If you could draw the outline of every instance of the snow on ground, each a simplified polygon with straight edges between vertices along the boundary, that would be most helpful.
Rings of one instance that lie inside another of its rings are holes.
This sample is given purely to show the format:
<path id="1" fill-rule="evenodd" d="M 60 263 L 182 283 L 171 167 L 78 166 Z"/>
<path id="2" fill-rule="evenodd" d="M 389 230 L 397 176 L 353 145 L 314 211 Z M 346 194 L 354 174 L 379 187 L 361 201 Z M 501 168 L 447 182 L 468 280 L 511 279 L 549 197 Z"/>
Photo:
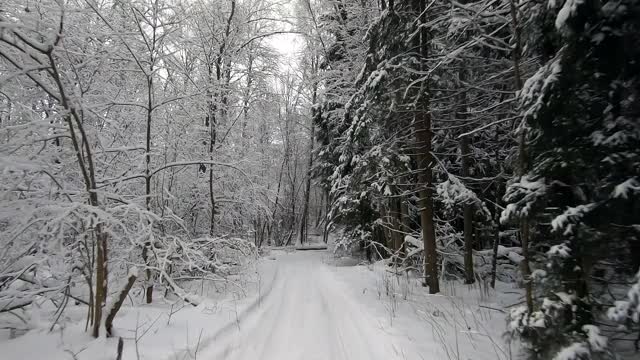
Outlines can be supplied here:
<path id="1" fill-rule="evenodd" d="M 521 291 L 500 283 L 500 295 L 480 287 L 448 283 L 443 284 L 444 295 L 428 295 L 416 278 L 395 274 L 382 262 L 371 265 L 359 265 L 351 258 L 335 258 L 329 250 L 295 251 L 272 250 L 257 266 L 258 279 L 246 291 L 246 296 L 235 293 L 217 300 L 211 300 L 198 307 L 184 306 L 169 317 L 171 307 L 167 304 L 124 308 L 116 322 L 116 333 L 124 338 L 124 359 L 193 359 L 224 360 L 351 359 L 401 359 L 509 359 L 510 350 L 502 338 L 505 327 L 505 314 L 500 310 L 508 303 L 517 302 Z M 115 359 L 117 339 L 92 339 L 84 333 L 82 322 L 84 307 L 69 310 L 70 325 L 51 333 L 44 327 L 12 340 L 0 341 L 0 353 L 4 359 Z"/>
<path id="2" fill-rule="evenodd" d="M 214 360 L 219 359 L 239 360 L 262 359 L 403 359 L 400 351 L 394 348 L 376 319 L 360 304 L 346 284 L 338 281 L 332 269 L 323 261 L 328 254 L 323 251 L 305 251 L 281 254 L 277 256 L 278 274 L 272 290 L 269 295 L 264 297 L 260 306 L 237 327 L 221 335 L 216 347 L 203 354 L 205 358 Z"/>
<path id="3" fill-rule="evenodd" d="M 348 285 L 353 295 L 377 319 L 379 327 L 388 335 L 388 340 L 403 353 L 403 359 L 450 359 L 497 360 L 514 358 L 516 354 L 515 347 L 509 346 L 504 335 L 506 322 L 504 308 L 520 301 L 522 291 L 509 284 L 497 283 L 497 292 L 483 284 L 465 285 L 457 281 L 445 282 L 441 283 L 442 294 L 429 295 L 427 289 L 421 286 L 421 281 L 405 273 L 397 274 L 383 262 L 367 265 L 341 267 L 341 260 L 331 270 L 340 281 Z"/>
<path id="4" fill-rule="evenodd" d="M 203 358 L 214 360 L 285 359 L 386 359 L 509 359 L 511 353 L 502 336 L 505 328 L 505 314 L 501 309 L 508 302 L 517 302 L 521 292 L 500 283 L 507 293 L 501 292 L 497 302 L 495 292 L 476 286 L 468 286 L 453 282 L 444 284 L 444 295 L 428 295 L 417 279 L 403 275 L 397 276 L 382 262 L 371 265 L 355 265 L 353 257 L 336 259 L 327 251 L 299 251 L 287 253 L 281 252 L 272 257 L 277 267 L 277 274 L 271 291 L 261 298 L 260 304 L 250 312 L 234 327 L 218 334 L 215 345 L 206 349 L 202 354 Z"/>
<path id="5" fill-rule="evenodd" d="M 254 301 L 261 289 L 272 281 L 274 267 L 271 262 L 263 261 L 260 265 L 260 273 L 254 269 L 242 278 L 236 279 L 237 283 L 209 284 L 210 290 L 205 282 L 202 289 L 198 283 L 192 285 L 206 294 L 208 299 L 196 308 L 180 301 L 172 303 L 167 300 L 157 300 L 153 305 L 140 305 L 133 307 L 128 299 L 118 314 L 114 323 L 114 332 L 116 337 L 107 339 L 93 339 L 84 330 L 84 321 L 87 310 L 85 306 L 70 306 L 65 313 L 65 325 L 49 333 L 51 322 L 47 321 L 35 325 L 37 329 L 15 339 L 7 340 L 7 334 L 0 333 L 0 358 L 4 360 L 68 360 L 72 359 L 85 360 L 112 360 L 116 358 L 117 337 L 122 337 L 124 341 L 123 359 L 157 360 L 170 359 L 194 359 L 195 355 L 220 328 L 226 325 L 235 323 L 238 315 Z M 40 318 L 47 319 L 46 314 L 54 311 L 42 308 Z M 156 297 L 160 295 L 157 290 Z"/>

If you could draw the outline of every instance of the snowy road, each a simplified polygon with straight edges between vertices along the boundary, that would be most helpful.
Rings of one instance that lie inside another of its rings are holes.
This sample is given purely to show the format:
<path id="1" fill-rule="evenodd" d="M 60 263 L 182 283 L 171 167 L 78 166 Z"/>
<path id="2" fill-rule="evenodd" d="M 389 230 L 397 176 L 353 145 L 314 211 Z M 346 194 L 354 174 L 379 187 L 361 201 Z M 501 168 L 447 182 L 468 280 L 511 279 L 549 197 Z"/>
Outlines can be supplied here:
<path id="1" fill-rule="evenodd" d="M 264 287 L 257 303 L 239 315 L 239 322 L 223 330 L 211 345 L 213 352 L 205 357 L 212 360 L 265 360 L 276 359 L 317 360 L 400 359 L 404 357 L 394 348 L 380 325 L 345 287 L 335 276 L 334 271 L 323 260 L 328 254 L 324 251 L 300 251 L 276 256 L 271 265 L 271 279 L 263 281 Z"/>

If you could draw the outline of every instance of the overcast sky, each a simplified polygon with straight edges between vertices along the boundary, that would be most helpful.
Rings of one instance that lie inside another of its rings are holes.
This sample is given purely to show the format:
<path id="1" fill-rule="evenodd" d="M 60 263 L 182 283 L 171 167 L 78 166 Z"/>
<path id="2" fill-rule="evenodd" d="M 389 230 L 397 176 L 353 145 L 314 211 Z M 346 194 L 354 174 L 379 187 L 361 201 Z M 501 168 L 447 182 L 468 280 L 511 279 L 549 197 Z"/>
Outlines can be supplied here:
<path id="1" fill-rule="evenodd" d="M 277 34 L 269 37 L 267 40 L 271 46 L 272 46 L 282 55 L 281 62 L 283 67 L 296 66 L 297 53 L 299 52 L 302 47 L 302 39 L 300 34 Z M 296 0 L 290 0 L 288 4 L 284 4 L 284 6 L 287 10 L 285 13 L 281 14 L 282 18 L 292 20 L 293 12 L 293 8 Z"/>

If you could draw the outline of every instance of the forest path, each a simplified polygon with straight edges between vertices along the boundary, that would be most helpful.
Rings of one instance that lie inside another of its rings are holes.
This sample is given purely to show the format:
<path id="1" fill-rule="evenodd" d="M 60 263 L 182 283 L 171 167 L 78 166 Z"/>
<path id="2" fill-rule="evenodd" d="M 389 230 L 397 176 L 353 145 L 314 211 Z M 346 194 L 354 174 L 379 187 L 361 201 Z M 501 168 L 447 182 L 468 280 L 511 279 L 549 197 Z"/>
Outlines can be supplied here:
<path id="1" fill-rule="evenodd" d="M 271 258 L 270 271 L 274 276 L 261 276 L 270 284 L 265 284 L 257 303 L 239 316 L 240 321 L 223 334 L 219 334 L 210 348 L 216 353 L 204 358 L 212 360 L 266 360 L 277 359 L 316 360 L 400 359 L 405 358 L 392 345 L 382 327 L 353 294 L 337 277 L 333 268 L 324 261 L 329 255 L 326 251 L 300 251 L 288 253 L 279 253 Z"/>

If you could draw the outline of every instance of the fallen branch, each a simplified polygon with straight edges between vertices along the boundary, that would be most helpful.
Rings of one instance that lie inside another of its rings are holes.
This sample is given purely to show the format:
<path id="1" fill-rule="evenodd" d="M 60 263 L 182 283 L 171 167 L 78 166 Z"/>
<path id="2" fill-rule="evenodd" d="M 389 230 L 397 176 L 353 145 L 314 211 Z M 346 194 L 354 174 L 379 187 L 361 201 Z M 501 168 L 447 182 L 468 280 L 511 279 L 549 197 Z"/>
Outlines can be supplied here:
<path id="1" fill-rule="evenodd" d="M 9 302 L 1 308 L 0 309 L 0 313 L 7 312 L 11 312 L 11 311 L 25 307 L 31 304 L 32 302 L 31 300 L 27 300 L 14 305 L 10 305 L 10 302 Z"/>
<path id="2" fill-rule="evenodd" d="M 479 307 L 484 308 L 491 310 L 497 311 L 502 313 L 506 313 L 507 312 L 501 309 L 491 307 L 483 305 L 479 305 Z"/>
<path id="3" fill-rule="evenodd" d="M 160 270 L 160 280 L 164 279 L 167 283 L 173 292 L 175 294 L 181 299 L 185 302 L 190 304 L 194 306 L 198 306 L 201 303 L 202 299 L 196 295 L 187 292 L 175 283 L 174 279 L 169 276 L 164 270 Z"/>
<path id="4" fill-rule="evenodd" d="M 78 302 L 88 306 L 89 302 L 77 296 L 72 295 L 69 291 L 68 296 L 72 299 Z M 19 279 L 26 282 L 36 285 L 40 284 L 33 279 L 25 275 L 21 275 Z M 53 291 L 60 290 L 64 289 L 70 285 L 66 285 L 62 287 L 52 288 L 46 288 L 46 286 L 44 291 Z"/>

